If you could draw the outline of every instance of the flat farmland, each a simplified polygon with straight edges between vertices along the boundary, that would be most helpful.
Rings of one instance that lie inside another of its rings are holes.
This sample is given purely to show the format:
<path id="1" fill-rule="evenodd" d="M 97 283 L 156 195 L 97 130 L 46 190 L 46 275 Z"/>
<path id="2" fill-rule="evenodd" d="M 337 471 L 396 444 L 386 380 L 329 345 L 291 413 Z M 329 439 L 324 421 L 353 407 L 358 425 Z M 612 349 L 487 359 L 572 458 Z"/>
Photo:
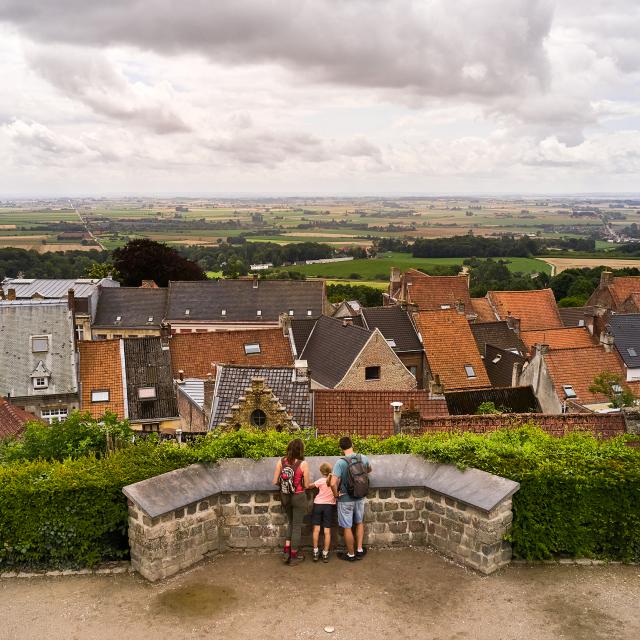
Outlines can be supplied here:
<path id="1" fill-rule="evenodd" d="M 616 269 L 628 267 L 633 267 L 640 268 L 640 258 L 636 259 L 623 259 L 603 257 L 604 258 L 579 258 L 564 257 L 560 258 L 542 258 L 542 260 L 555 268 L 554 274 L 558 274 L 567 269 L 574 268 L 594 268 L 600 266 L 606 266 L 612 269 Z"/>

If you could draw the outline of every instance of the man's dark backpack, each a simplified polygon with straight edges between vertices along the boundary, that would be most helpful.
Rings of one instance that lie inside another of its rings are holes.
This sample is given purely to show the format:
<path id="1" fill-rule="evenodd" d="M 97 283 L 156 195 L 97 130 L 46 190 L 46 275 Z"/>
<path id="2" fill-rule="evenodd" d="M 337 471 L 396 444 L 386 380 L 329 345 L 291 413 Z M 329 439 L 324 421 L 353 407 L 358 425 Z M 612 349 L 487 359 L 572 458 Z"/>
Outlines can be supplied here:
<path id="1" fill-rule="evenodd" d="M 343 458 L 347 464 L 346 487 L 347 494 L 353 498 L 364 498 L 368 495 L 369 487 L 368 465 L 363 462 L 361 455 L 357 454 L 356 455 Z"/>

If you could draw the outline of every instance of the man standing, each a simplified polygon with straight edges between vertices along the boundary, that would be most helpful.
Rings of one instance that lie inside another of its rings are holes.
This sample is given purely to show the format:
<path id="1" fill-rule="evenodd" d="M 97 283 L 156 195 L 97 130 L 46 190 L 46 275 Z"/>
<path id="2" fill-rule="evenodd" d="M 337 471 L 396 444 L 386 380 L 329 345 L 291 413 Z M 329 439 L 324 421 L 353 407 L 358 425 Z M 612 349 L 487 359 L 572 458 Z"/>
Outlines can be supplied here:
<path id="1" fill-rule="evenodd" d="M 345 436 L 338 442 L 344 456 L 334 465 L 331 483 L 332 490 L 337 499 L 338 519 L 338 524 L 342 528 L 347 552 L 338 555 L 341 559 L 352 562 L 362 559 L 365 553 L 363 546 L 364 530 L 364 506 L 369 484 L 368 475 L 371 471 L 371 467 L 366 456 L 357 454 L 353 450 L 351 437 Z"/>

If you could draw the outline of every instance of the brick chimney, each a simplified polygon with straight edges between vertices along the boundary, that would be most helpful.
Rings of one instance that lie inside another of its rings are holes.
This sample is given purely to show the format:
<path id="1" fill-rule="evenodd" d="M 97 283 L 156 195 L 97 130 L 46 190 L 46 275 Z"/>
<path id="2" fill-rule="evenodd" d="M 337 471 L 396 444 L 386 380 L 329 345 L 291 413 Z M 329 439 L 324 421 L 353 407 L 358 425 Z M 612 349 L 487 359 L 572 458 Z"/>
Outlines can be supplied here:
<path id="1" fill-rule="evenodd" d="M 613 351 L 614 345 L 614 336 L 608 331 L 606 330 L 600 333 L 600 343 L 604 348 L 605 352 L 610 353 Z"/>
<path id="2" fill-rule="evenodd" d="M 429 381 L 429 391 L 431 396 L 442 396 L 444 393 L 444 388 L 440 381 L 440 377 L 437 373 L 434 378 Z"/>
<path id="3" fill-rule="evenodd" d="M 75 294 L 74 289 L 69 289 L 67 293 L 67 296 L 68 308 L 72 313 L 75 312 Z"/>
<path id="4" fill-rule="evenodd" d="M 601 273 L 600 286 L 605 286 L 609 285 L 613 283 L 613 273 L 610 271 L 606 270 L 602 272 Z"/>
<path id="5" fill-rule="evenodd" d="M 520 333 L 520 319 L 513 316 L 508 311 L 508 315 L 505 319 L 507 323 L 508 328 L 515 332 L 518 336 Z"/>
<path id="6" fill-rule="evenodd" d="M 171 328 L 170 324 L 163 322 L 160 327 L 161 347 L 165 350 L 169 348 L 169 341 L 172 335 Z"/>
<path id="7" fill-rule="evenodd" d="M 208 428 L 210 421 L 215 388 L 215 380 L 216 370 L 214 365 L 213 373 L 209 373 L 206 380 L 204 382 L 204 394 L 203 409 L 205 420 L 205 426 Z"/>
<path id="8" fill-rule="evenodd" d="M 397 267 L 392 267 L 390 275 L 390 282 L 393 289 L 397 288 L 401 281 L 401 270 Z"/>
<path id="9" fill-rule="evenodd" d="M 282 330 L 283 336 L 288 337 L 289 328 L 291 327 L 291 318 L 288 313 L 284 312 L 279 315 L 278 320 L 279 326 Z"/>
<path id="10" fill-rule="evenodd" d="M 7 291 L 7 295 L 6 299 L 11 301 L 15 301 L 16 299 L 16 290 L 13 288 L 9 288 Z"/>

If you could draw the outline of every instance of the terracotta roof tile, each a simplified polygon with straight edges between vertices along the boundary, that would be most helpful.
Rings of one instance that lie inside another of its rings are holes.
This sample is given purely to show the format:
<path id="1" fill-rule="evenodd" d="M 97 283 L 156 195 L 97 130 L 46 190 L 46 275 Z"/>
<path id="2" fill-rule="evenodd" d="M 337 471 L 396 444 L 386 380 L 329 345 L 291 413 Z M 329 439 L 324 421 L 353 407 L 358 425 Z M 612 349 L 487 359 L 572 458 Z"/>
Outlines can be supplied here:
<path id="1" fill-rule="evenodd" d="M 521 332 L 520 337 L 529 352 L 534 348 L 536 344 L 547 344 L 550 350 L 561 349 L 571 349 L 595 346 L 595 342 L 588 330 L 584 327 L 566 327 L 566 328 L 526 331 Z"/>
<path id="2" fill-rule="evenodd" d="M 401 401 L 406 409 L 413 403 L 415 408 L 419 410 L 422 417 L 429 418 L 449 415 L 445 399 L 430 399 L 427 391 L 363 391 L 341 390 L 316 390 L 314 394 L 314 425 L 320 434 L 347 434 L 388 436 L 394 434 L 393 411 L 390 402 Z"/>
<path id="3" fill-rule="evenodd" d="M 212 365 L 221 364 L 251 366 L 268 366 L 275 367 L 293 365 L 293 357 L 288 339 L 279 328 L 265 329 L 209 332 L 205 333 L 177 334 L 172 337 L 169 342 L 173 375 L 177 379 L 179 370 L 183 370 L 185 377 L 205 379 L 212 370 Z M 245 347 L 249 344 L 260 344 L 260 353 L 245 354 Z"/>
<path id="4" fill-rule="evenodd" d="M 540 329 L 561 328 L 563 325 L 552 290 L 547 289 L 527 291 L 489 291 L 487 297 L 502 321 L 510 314 L 514 317 L 520 319 L 520 331 L 527 331 Z"/>
<path id="5" fill-rule="evenodd" d="M 612 294 L 613 298 L 617 305 L 621 304 L 630 296 L 636 293 L 640 293 L 640 276 L 620 276 L 618 277 L 613 277 L 612 283 L 608 285 L 609 290 Z"/>
<path id="6" fill-rule="evenodd" d="M 477 314 L 477 322 L 494 322 L 497 320 L 496 315 L 489 302 L 486 298 L 471 298 L 470 304 L 470 308 L 473 313 Z"/>
<path id="7" fill-rule="evenodd" d="M 489 379 L 469 324 L 465 317 L 454 310 L 444 310 L 442 311 L 423 311 L 415 314 L 417 324 L 421 334 L 429 367 L 433 375 L 439 375 L 445 390 L 477 388 L 492 386 Z M 476 375 L 470 379 L 467 375 L 464 365 L 471 365 Z"/>
<path id="8" fill-rule="evenodd" d="M 592 384 L 595 377 L 602 372 L 607 371 L 621 375 L 624 381 L 625 375 L 622 363 L 616 352 L 607 353 L 602 346 L 592 346 L 576 349 L 559 349 L 551 351 L 543 357 L 559 398 L 563 401 L 566 397 L 562 385 L 571 385 L 577 395 L 576 400 L 581 404 L 586 404 L 606 402 L 607 398 L 600 394 L 593 394 L 588 389 Z"/>
<path id="9" fill-rule="evenodd" d="M 79 351 L 79 374 L 81 386 L 81 410 L 90 412 L 93 417 L 101 417 L 107 410 L 117 414 L 119 419 L 124 419 L 124 404 L 121 354 L 120 349 L 120 340 L 103 340 L 99 341 L 82 341 L 78 343 Z M 92 391 L 109 391 L 109 400 L 105 402 L 92 402 Z"/>
<path id="10" fill-rule="evenodd" d="M 0 396 L 0 439 L 10 437 L 15 437 L 21 435 L 24 430 L 25 423 L 39 420 L 36 416 L 13 404 Z"/>
<path id="11" fill-rule="evenodd" d="M 417 305 L 419 310 L 438 310 L 445 306 L 454 307 L 457 301 L 461 301 L 468 310 L 471 306 L 471 300 L 469 294 L 468 279 L 466 275 L 450 276 L 431 276 L 410 268 L 403 276 L 407 293 L 407 301 Z"/>

